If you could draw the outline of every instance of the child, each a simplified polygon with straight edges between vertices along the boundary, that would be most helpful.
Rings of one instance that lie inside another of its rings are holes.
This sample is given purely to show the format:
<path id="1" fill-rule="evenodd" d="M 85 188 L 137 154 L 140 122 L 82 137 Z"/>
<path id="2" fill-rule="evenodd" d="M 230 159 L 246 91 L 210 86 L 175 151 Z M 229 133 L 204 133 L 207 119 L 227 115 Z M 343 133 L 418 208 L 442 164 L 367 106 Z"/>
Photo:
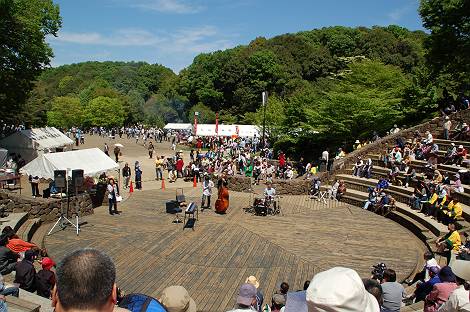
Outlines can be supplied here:
<path id="1" fill-rule="evenodd" d="M 50 268 L 55 267 L 56 263 L 50 258 L 46 257 L 42 259 L 42 269 L 36 275 L 36 286 L 38 295 L 46 298 L 50 298 L 52 290 L 55 284 L 56 280 L 55 273 Z"/>

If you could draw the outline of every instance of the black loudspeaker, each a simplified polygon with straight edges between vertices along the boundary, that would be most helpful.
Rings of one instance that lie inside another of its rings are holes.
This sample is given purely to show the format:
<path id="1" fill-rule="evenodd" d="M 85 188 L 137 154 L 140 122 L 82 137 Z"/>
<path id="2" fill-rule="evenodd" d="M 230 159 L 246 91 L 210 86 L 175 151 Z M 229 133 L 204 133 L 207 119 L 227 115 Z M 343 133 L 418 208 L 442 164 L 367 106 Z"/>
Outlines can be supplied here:
<path id="1" fill-rule="evenodd" d="M 178 212 L 178 208 L 180 211 L 179 212 L 181 212 L 181 208 L 180 210 L 179 208 L 179 204 L 178 202 L 174 200 L 171 200 L 166 202 L 166 212 L 169 213 L 173 214 Z"/>
<path id="2" fill-rule="evenodd" d="M 66 170 L 54 170 L 54 181 L 55 187 L 60 188 L 66 188 Z"/>
<path id="3" fill-rule="evenodd" d="M 73 169 L 72 172 L 72 182 L 74 186 L 80 188 L 84 183 L 84 171 L 81 169 Z"/>

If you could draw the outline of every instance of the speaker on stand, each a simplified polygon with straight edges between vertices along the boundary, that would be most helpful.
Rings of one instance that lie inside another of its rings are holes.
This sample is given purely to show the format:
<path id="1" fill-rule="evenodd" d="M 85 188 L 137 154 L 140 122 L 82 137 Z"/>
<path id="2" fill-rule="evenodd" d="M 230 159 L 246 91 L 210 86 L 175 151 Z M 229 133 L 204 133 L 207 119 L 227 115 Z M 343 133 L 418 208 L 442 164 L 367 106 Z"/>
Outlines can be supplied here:
<path id="1" fill-rule="evenodd" d="M 72 172 L 72 183 L 75 193 L 75 195 L 78 195 L 78 191 L 82 191 L 84 182 L 84 171 L 81 169 L 73 169 Z"/>

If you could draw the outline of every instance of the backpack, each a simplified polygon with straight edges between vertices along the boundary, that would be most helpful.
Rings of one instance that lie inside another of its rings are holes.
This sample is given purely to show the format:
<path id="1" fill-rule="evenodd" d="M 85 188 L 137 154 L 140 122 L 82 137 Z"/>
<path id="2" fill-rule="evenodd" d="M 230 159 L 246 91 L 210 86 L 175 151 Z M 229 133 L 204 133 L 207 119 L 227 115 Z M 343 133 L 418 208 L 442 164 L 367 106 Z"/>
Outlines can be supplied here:
<path id="1" fill-rule="evenodd" d="M 142 294 L 129 294 L 125 296 L 120 302 L 118 307 L 124 308 L 132 312 L 167 312 L 166 308 L 156 299 Z"/>

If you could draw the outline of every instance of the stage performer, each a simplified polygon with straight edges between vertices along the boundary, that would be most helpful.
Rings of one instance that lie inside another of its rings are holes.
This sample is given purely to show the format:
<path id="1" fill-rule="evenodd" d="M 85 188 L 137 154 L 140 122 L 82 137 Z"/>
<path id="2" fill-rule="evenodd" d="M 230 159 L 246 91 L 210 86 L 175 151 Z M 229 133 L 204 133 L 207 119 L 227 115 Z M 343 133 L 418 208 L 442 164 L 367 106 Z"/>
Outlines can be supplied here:
<path id="1" fill-rule="evenodd" d="M 224 176 L 219 179 L 218 184 L 218 198 L 216 201 L 215 206 L 215 210 L 217 213 L 224 214 L 228 208 L 229 204 L 229 192 L 227 187 L 228 185 L 227 181 Z"/>
<path id="2" fill-rule="evenodd" d="M 269 208 L 270 204 L 273 203 L 273 206 L 276 211 L 276 202 L 274 201 L 276 194 L 276 190 L 272 187 L 272 183 L 268 181 L 267 186 L 264 191 L 265 201 L 266 207 Z"/>
<path id="3" fill-rule="evenodd" d="M 210 206 L 211 201 L 212 189 L 214 186 L 214 184 L 209 175 L 205 175 L 204 177 L 203 186 L 203 192 L 202 196 L 201 209 L 206 208 L 210 209 L 211 205 Z"/>

